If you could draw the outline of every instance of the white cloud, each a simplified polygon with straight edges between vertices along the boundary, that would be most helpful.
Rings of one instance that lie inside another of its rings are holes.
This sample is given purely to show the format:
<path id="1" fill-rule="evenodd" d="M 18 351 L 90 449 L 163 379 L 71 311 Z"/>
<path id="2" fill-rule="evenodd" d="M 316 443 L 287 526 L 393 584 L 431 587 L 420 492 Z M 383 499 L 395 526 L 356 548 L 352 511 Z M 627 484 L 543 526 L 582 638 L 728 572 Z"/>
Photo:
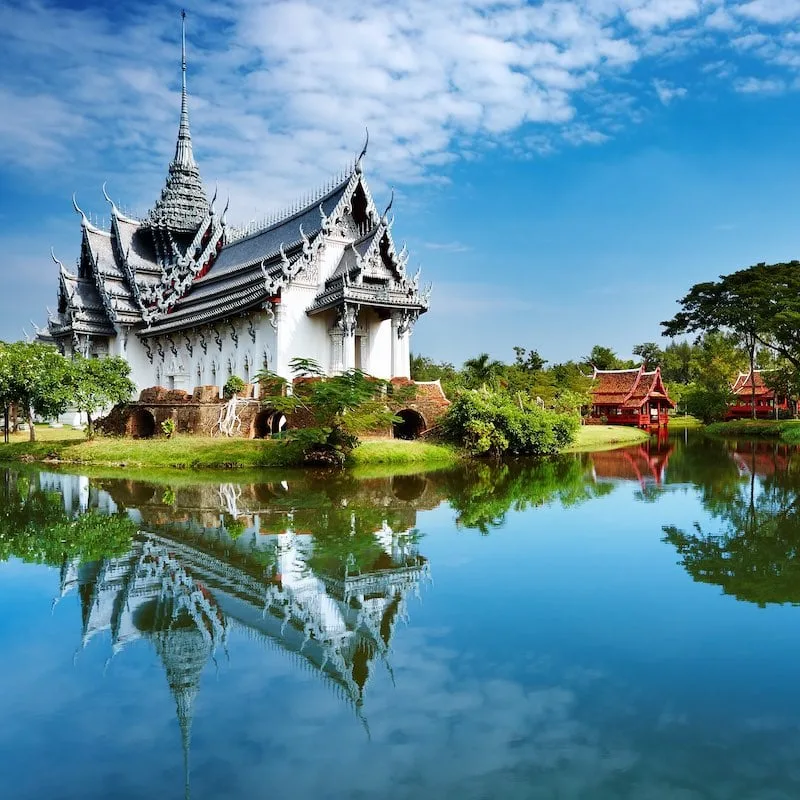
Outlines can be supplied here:
<path id="1" fill-rule="evenodd" d="M 675 98 L 684 98 L 687 94 L 687 88 L 674 86 L 665 81 L 656 79 L 653 83 L 658 98 L 663 105 L 669 105 Z"/>
<path id="2" fill-rule="evenodd" d="M 761 22 L 774 24 L 791 21 L 800 17 L 800 0 L 753 0 L 740 5 L 737 9 L 739 14 Z"/>
<path id="3" fill-rule="evenodd" d="M 734 87 L 737 92 L 748 94 L 775 94 L 783 92 L 787 89 L 786 83 L 782 79 L 772 78 L 763 79 L 753 77 L 741 78 L 735 82 Z"/>
<path id="4" fill-rule="evenodd" d="M 548 155 L 566 145 L 600 144 L 626 126 L 646 119 L 644 105 L 654 102 L 641 87 L 653 86 L 659 102 L 667 104 L 691 91 L 690 75 L 675 83 L 673 66 L 688 53 L 712 53 L 716 62 L 723 47 L 746 48 L 749 55 L 786 71 L 800 71 L 800 59 L 791 42 L 759 29 L 758 20 L 785 19 L 800 0 L 754 0 L 737 5 L 695 0 L 503 0 L 392 0 L 340 0 L 333 14 L 327 0 L 228 0 L 193 11 L 188 20 L 190 102 L 196 154 L 207 183 L 220 182 L 220 191 L 232 197 L 231 219 L 245 220 L 260 216 L 319 183 L 354 157 L 368 125 L 372 140 L 367 168 L 378 193 L 388 185 L 446 179 L 447 166 L 456 159 L 473 159 L 499 145 L 523 157 Z M 98 193 L 84 202 L 104 213 L 98 188 L 104 179 L 119 200 L 143 211 L 156 195 L 171 153 L 178 108 L 177 16 L 170 7 L 154 6 L 143 16 L 118 6 L 96 6 L 90 13 L 30 0 L 0 6 L 0 25 L 4 31 L 5 88 L 0 90 L 0 158 L 7 169 L 35 169 L 96 180 Z M 733 85 L 740 91 L 756 91 L 751 79 Z M 714 70 L 719 78 L 732 78 L 734 67 Z M 743 18 L 749 20 L 746 34 L 733 39 Z M 793 76 L 775 76 L 790 85 Z"/>

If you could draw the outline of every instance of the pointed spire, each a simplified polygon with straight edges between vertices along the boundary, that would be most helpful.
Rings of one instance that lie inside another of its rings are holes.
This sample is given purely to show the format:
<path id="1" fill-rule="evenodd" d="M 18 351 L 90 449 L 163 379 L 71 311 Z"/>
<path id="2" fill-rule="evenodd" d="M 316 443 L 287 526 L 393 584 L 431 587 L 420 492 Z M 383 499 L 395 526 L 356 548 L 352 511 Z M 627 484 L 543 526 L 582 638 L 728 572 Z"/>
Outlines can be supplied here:
<path id="1" fill-rule="evenodd" d="M 174 163 L 180 167 L 188 169 L 195 166 L 193 155 L 191 137 L 189 124 L 187 82 L 186 75 L 187 70 L 186 53 L 185 22 L 186 13 L 183 9 L 181 15 L 181 55 L 182 87 L 180 121 Z"/>

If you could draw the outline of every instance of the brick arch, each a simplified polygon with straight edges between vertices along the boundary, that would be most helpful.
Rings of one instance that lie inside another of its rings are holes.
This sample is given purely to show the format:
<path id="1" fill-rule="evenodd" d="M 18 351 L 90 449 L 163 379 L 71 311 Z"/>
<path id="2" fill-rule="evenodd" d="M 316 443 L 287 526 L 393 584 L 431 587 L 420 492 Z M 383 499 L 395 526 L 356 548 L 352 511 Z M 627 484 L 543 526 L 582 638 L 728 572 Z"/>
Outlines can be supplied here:
<path id="1" fill-rule="evenodd" d="M 134 438 L 152 438 L 156 433 L 157 428 L 155 416 L 149 409 L 143 408 L 135 408 L 128 418 L 126 425 L 126 434 Z"/>
<path id="2" fill-rule="evenodd" d="M 393 423 L 393 437 L 400 439 L 417 439 L 427 430 L 428 426 L 424 416 L 420 411 L 410 408 L 405 408 L 395 412 L 395 416 L 399 417 L 401 421 Z"/>

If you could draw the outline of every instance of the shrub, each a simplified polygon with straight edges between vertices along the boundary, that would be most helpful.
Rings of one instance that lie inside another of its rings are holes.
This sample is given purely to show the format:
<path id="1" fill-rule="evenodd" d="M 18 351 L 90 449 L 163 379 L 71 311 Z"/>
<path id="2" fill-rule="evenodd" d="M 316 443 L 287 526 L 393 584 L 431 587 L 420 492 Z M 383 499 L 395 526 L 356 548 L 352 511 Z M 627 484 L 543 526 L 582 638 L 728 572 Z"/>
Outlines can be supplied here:
<path id="1" fill-rule="evenodd" d="M 163 434 L 167 439 L 172 438 L 176 431 L 176 425 L 174 419 L 169 419 L 163 420 L 160 427 Z"/>
<path id="2" fill-rule="evenodd" d="M 449 408 L 442 425 L 446 437 L 462 446 L 474 455 L 499 455 L 532 456 L 555 454 L 572 441 L 580 424 L 578 415 L 559 413 L 541 408 L 535 402 L 521 394 L 513 396 L 500 391 L 478 390 L 468 390 L 459 394 Z"/>
<path id="3" fill-rule="evenodd" d="M 230 399 L 232 398 L 243 390 L 245 386 L 244 380 L 238 376 L 232 375 L 226 381 L 223 388 L 223 395 L 225 399 Z"/>

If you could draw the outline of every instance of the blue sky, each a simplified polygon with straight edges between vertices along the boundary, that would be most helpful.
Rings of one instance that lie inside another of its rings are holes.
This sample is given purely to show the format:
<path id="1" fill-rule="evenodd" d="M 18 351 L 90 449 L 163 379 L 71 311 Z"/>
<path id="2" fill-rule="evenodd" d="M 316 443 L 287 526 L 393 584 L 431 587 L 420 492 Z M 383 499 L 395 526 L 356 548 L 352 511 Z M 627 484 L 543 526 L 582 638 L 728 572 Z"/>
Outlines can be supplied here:
<path id="1" fill-rule="evenodd" d="M 514 344 L 537 349 L 551 361 L 581 357 L 599 342 L 627 356 L 635 343 L 659 339 L 659 326 L 691 284 L 755 262 L 800 259 L 798 130 L 800 126 L 800 0 L 563 0 L 559 2 L 448 0 L 341 1 L 333 14 L 326 0 L 188 2 L 189 104 L 195 151 L 207 188 L 230 196 L 234 224 L 259 218 L 326 182 L 357 153 L 367 124 L 372 138 L 365 168 L 379 205 L 397 189 L 395 236 L 405 240 L 434 290 L 431 311 L 416 325 L 414 350 L 457 363 L 482 350 L 510 361 Z M 0 6 L 0 27 L 6 34 L 0 90 L 0 248 L 0 338 L 15 339 L 56 304 L 57 269 L 49 257 L 50 245 L 68 266 L 76 259 L 81 235 L 69 198 L 74 190 L 86 213 L 109 216 L 100 188 L 104 180 L 117 204 L 143 214 L 158 196 L 174 146 L 179 106 L 179 3 L 11 2 Z"/>

